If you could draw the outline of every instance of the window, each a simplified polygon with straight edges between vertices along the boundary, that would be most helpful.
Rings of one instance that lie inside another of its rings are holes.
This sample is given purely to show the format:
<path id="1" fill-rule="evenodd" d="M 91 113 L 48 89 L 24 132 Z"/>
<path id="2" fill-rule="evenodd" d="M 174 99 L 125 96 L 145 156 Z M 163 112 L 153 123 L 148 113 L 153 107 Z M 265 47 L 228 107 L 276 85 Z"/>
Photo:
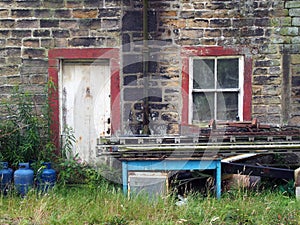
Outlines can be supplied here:
<path id="1" fill-rule="evenodd" d="M 205 121 L 209 121 L 210 119 L 223 120 L 234 120 L 242 118 L 242 106 L 243 102 L 242 100 L 243 92 L 242 88 L 243 80 L 243 58 L 232 56 L 230 57 L 191 57 L 190 60 L 190 92 L 189 105 L 191 118 L 189 119 L 192 123 Z"/>
<path id="2" fill-rule="evenodd" d="M 251 120 L 252 103 L 252 59 L 249 53 L 249 49 L 241 47 L 232 48 L 219 46 L 189 46 L 181 48 L 182 66 L 182 107 L 181 124 L 201 124 L 206 125 L 210 119 L 233 121 L 238 119 L 241 121 L 247 121 Z"/>

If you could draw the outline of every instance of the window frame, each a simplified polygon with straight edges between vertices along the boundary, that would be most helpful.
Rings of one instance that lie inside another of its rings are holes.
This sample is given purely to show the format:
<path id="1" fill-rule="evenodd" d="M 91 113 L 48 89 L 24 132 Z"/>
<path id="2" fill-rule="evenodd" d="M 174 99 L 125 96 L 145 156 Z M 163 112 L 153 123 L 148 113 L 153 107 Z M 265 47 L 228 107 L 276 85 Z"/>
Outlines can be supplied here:
<path id="1" fill-rule="evenodd" d="M 249 49 L 241 47 L 232 47 L 232 48 L 220 46 L 188 46 L 181 49 L 182 67 L 182 80 L 181 84 L 182 96 L 182 104 L 181 125 L 190 124 L 191 121 L 189 119 L 192 112 L 190 108 L 190 100 L 191 96 L 190 89 L 190 83 L 192 72 L 190 66 L 190 62 L 191 58 L 200 57 L 239 57 L 243 60 L 243 74 L 241 77 L 244 81 L 241 87 L 242 94 L 240 103 L 242 103 L 240 121 L 247 121 L 251 120 L 252 104 L 252 58 Z"/>
<path id="2" fill-rule="evenodd" d="M 197 56 L 189 57 L 189 69 L 190 73 L 189 78 L 189 115 L 188 122 L 189 124 L 205 122 L 207 121 L 197 121 L 193 120 L 193 116 L 194 112 L 193 107 L 193 93 L 197 92 L 200 93 L 214 93 L 214 105 L 215 105 L 213 114 L 214 118 L 210 118 L 217 120 L 218 109 L 217 98 L 217 93 L 222 93 L 231 92 L 238 93 L 238 116 L 240 120 L 243 120 L 243 96 L 244 90 L 243 92 L 244 75 L 243 77 L 244 69 L 244 56 L 238 55 L 238 56 L 232 55 L 228 56 Z M 214 77 L 214 88 L 201 89 L 201 88 L 196 89 L 193 87 L 194 81 L 194 59 L 213 59 L 215 63 L 214 68 L 215 68 Z M 217 87 L 218 81 L 218 75 L 217 71 L 218 63 L 217 63 L 219 59 L 238 59 L 238 76 L 239 80 L 237 88 L 223 88 Z"/>

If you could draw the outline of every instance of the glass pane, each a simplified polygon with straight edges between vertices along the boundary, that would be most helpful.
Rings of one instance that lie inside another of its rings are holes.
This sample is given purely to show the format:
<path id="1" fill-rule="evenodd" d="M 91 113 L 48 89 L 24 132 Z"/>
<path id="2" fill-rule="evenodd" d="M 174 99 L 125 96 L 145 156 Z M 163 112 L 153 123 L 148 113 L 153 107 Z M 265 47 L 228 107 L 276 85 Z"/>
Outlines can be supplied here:
<path id="1" fill-rule="evenodd" d="M 224 93 L 218 93 L 217 96 L 217 119 L 220 120 L 236 120 L 236 119 L 238 115 L 238 93 L 236 92 L 228 92 Z"/>
<path id="2" fill-rule="evenodd" d="M 196 89 L 203 89 L 214 88 L 214 59 L 194 59 L 193 62 L 193 88 Z"/>
<path id="3" fill-rule="evenodd" d="M 234 59 L 218 59 L 217 70 L 218 88 L 238 88 L 239 82 L 239 70 L 238 59 L 236 58 Z"/>
<path id="4" fill-rule="evenodd" d="M 214 94 L 212 93 L 205 93 L 201 92 L 203 93 L 193 93 L 193 120 L 200 121 L 208 121 L 213 118 L 214 118 Z"/>

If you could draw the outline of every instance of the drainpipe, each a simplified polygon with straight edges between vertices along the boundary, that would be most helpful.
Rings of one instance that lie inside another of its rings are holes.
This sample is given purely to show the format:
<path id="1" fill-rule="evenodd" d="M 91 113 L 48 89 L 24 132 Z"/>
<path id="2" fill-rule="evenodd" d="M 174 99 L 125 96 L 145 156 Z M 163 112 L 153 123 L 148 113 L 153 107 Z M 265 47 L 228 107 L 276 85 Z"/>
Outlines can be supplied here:
<path id="1" fill-rule="evenodd" d="M 143 0 L 143 51 L 143 76 L 144 88 L 143 92 L 144 96 L 143 101 L 143 127 L 142 134 L 148 135 L 150 134 L 149 123 L 149 101 L 148 97 L 149 81 L 148 73 L 149 65 L 149 56 L 148 35 L 148 0 Z"/>

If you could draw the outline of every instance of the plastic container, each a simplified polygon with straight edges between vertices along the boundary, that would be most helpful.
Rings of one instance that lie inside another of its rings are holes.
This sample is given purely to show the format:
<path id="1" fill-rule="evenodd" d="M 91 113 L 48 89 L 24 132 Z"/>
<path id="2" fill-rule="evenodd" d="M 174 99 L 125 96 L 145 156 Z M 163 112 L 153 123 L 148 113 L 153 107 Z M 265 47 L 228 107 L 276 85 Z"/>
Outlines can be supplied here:
<path id="1" fill-rule="evenodd" d="M 49 162 L 45 162 L 44 165 L 45 167 L 38 176 L 38 180 L 37 184 L 38 186 L 38 190 L 43 192 L 47 192 L 48 190 L 53 188 L 56 182 L 56 172 L 55 170 L 51 168 L 51 163 Z"/>
<path id="2" fill-rule="evenodd" d="M 1 183 L 0 188 L 0 192 L 6 195 L 8 191 L 9 190 L 12 183 L 13 174 L 13 170 L 10 168 L 8 168 L 8 163 L 6 162 L 0 162 L 0 179 Z"/>
<path id="3" fill-rule="evenodd" d="M 32 169 L 30 169 L 29 163 L 19 163 L 19 169 L 14 172 L 14 185 L 17 192 L 19 194 L 22 196 L 25 196 L 31 188 L 33 188 L 34 173 Z"/>

